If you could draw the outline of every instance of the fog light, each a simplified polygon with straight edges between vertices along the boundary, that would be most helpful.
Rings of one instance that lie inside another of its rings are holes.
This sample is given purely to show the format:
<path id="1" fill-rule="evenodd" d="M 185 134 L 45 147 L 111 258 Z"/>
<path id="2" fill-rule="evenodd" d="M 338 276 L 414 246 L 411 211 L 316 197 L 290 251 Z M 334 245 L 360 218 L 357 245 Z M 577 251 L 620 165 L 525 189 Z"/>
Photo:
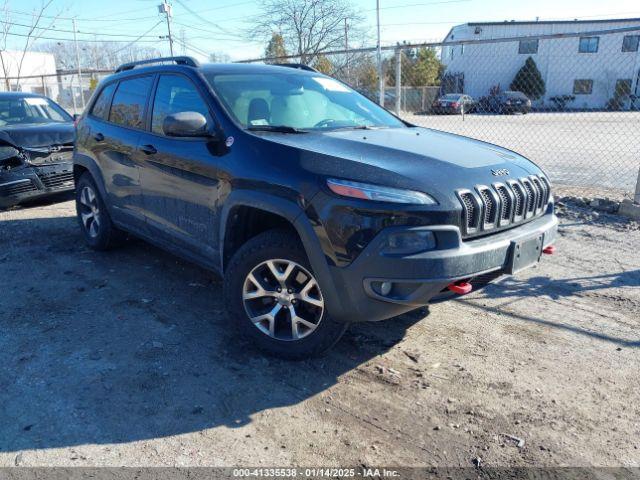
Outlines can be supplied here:
<path id="1" fill-rule="evenodd" d="M 388 234 L 386 244 L 382 250 L 382 254 L 395 255 L 410 255 L 434 249 L 436 246 L 436 240 L 433 232 L 425 230 L 416 230 L 412 231 L 405 231 Z"/>
<path id="2" fill-rule="evenodd" d="M 390 282 L 382 282 L 380 286 L 380 293 L 384 296 L 388 296 L 391 291 L 392 287 L 392 283 Z"/>

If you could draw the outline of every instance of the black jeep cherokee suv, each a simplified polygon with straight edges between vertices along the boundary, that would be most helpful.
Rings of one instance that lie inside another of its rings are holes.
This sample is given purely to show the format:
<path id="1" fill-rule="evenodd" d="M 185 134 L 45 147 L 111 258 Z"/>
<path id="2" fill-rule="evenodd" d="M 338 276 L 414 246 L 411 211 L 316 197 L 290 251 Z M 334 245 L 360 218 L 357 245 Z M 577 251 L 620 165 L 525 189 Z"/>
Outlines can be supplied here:
<path id="1" fill-rule="evenodd" d="M 77 141 L 74 156 L 78 218 L 87 243 L 95 249 L 108 249 L 129 232 L 224 275 L 224 294 L 231 321 L 244 333 L 269 352 L 293 359 L 318 354 L 334 344 L 350 322 L 384 320 L 426 304 L 436 297 L 466 293 L 476 284 L 536 264 L 543 252 L 552 253 L 557 226 L 548 179 L 536 165 L 516 153 L 480 141 L 409 125 L 338 81 L 302 66 L 230 65 L 201 65 L 186 56 L 124 65 L 100 85 L 77 126 Z"/>

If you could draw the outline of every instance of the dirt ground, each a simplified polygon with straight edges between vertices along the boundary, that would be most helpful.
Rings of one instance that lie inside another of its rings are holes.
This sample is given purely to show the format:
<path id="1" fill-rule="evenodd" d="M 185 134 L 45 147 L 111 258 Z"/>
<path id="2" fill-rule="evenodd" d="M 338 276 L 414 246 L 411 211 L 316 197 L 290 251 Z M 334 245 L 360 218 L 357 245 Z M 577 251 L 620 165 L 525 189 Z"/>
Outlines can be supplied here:
<path id="1" fill-rule="evenodd" d="M 429 310 L 378 323 L 353 326 L 336 348 L 324 359 L 293 363 L 266 358 L 236 338 L 223 313 L 220 281 L 207 272 L 137 240 L 110 253 L 96 253 L 83 246 L 70 201 L 0 213 L 0 466 L 236 466 L 472 466 L 480 460 L 484 466 L 640 466 L 640 229 L 615 216 L 596 215 L 570 208 L 563 212 L 557 256 L 548 257 L 536 268 L 455 301 L 430 306 Z"/>

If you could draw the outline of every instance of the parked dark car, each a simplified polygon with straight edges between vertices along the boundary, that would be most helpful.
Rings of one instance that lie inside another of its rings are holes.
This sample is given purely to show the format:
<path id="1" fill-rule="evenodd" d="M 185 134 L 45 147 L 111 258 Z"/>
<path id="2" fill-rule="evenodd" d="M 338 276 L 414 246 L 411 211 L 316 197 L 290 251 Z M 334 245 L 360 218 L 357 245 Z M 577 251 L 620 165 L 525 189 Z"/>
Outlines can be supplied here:
<path id="1" fill-rule="evenodd" d="M 482 100 L 479 110 L 487 112 L 502 114 L 510 114 L 519 113 L 526 114 L 531 111 L 532 104 L 530 99 L 523 92 L 509 91 L 502 92 L 503 93 L 486 97 Z"/>
<path id="2" fill-rule="evenodd" d="M 24 201 L 74 189 L 72 161 L 74 134 L 73 119 L 64 109 L 47 97 L 29 93 L 17 92 L 0 92 L 0 209 L 18 204 Z"/>
<path id="3" fill-rule="evenodd" d="M 543 252 L 551 253 L 558 228 L 548 179 L 534 163 L 513 152 L 485 142 L 409 125 L 336 80 L 303 67 L 238 64 L 200 65 L 190 57 L 177 57 L 149 67 L 149 61 L 124 65 L 100 84 L 78 124 L 74 168 L 79 225 L 89 246 L 99 250 L 116 246 L 128 232 L 208 268 L 224 276 L 224 296 L 230 322 L 265 351 L 288 358 L 300 358 L 324 352 L 338 340 L 349 323 L 387 319 L 427 304 L 431 299 L 466 293 L 506 273 L 513 273 L 537 263 Z"/>
<path id="4" fill-rule="evenodd" d="M 471 96 L 463 94 L 447 94 L 440 97 L 433 103 L 432 108 L 433 113 L 440 114 L 453 114 L 472 113 L 476 108 L 476 103 Z"/>

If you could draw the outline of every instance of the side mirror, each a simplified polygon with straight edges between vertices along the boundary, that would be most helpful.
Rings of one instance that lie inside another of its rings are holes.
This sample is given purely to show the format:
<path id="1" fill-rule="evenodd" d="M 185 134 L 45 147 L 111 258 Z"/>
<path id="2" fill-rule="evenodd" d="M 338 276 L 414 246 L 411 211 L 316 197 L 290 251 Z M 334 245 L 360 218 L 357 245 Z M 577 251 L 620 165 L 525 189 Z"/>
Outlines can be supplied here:
<path id="1" fill-rule="evenodd" d="M 162 128 L 165 135 L 175 137 L 197 137 L 212 136 L 208 129 L 207 120 L 201 113 L 191 111 L 181 112 L 169 115 L 164 119 Z"/>

